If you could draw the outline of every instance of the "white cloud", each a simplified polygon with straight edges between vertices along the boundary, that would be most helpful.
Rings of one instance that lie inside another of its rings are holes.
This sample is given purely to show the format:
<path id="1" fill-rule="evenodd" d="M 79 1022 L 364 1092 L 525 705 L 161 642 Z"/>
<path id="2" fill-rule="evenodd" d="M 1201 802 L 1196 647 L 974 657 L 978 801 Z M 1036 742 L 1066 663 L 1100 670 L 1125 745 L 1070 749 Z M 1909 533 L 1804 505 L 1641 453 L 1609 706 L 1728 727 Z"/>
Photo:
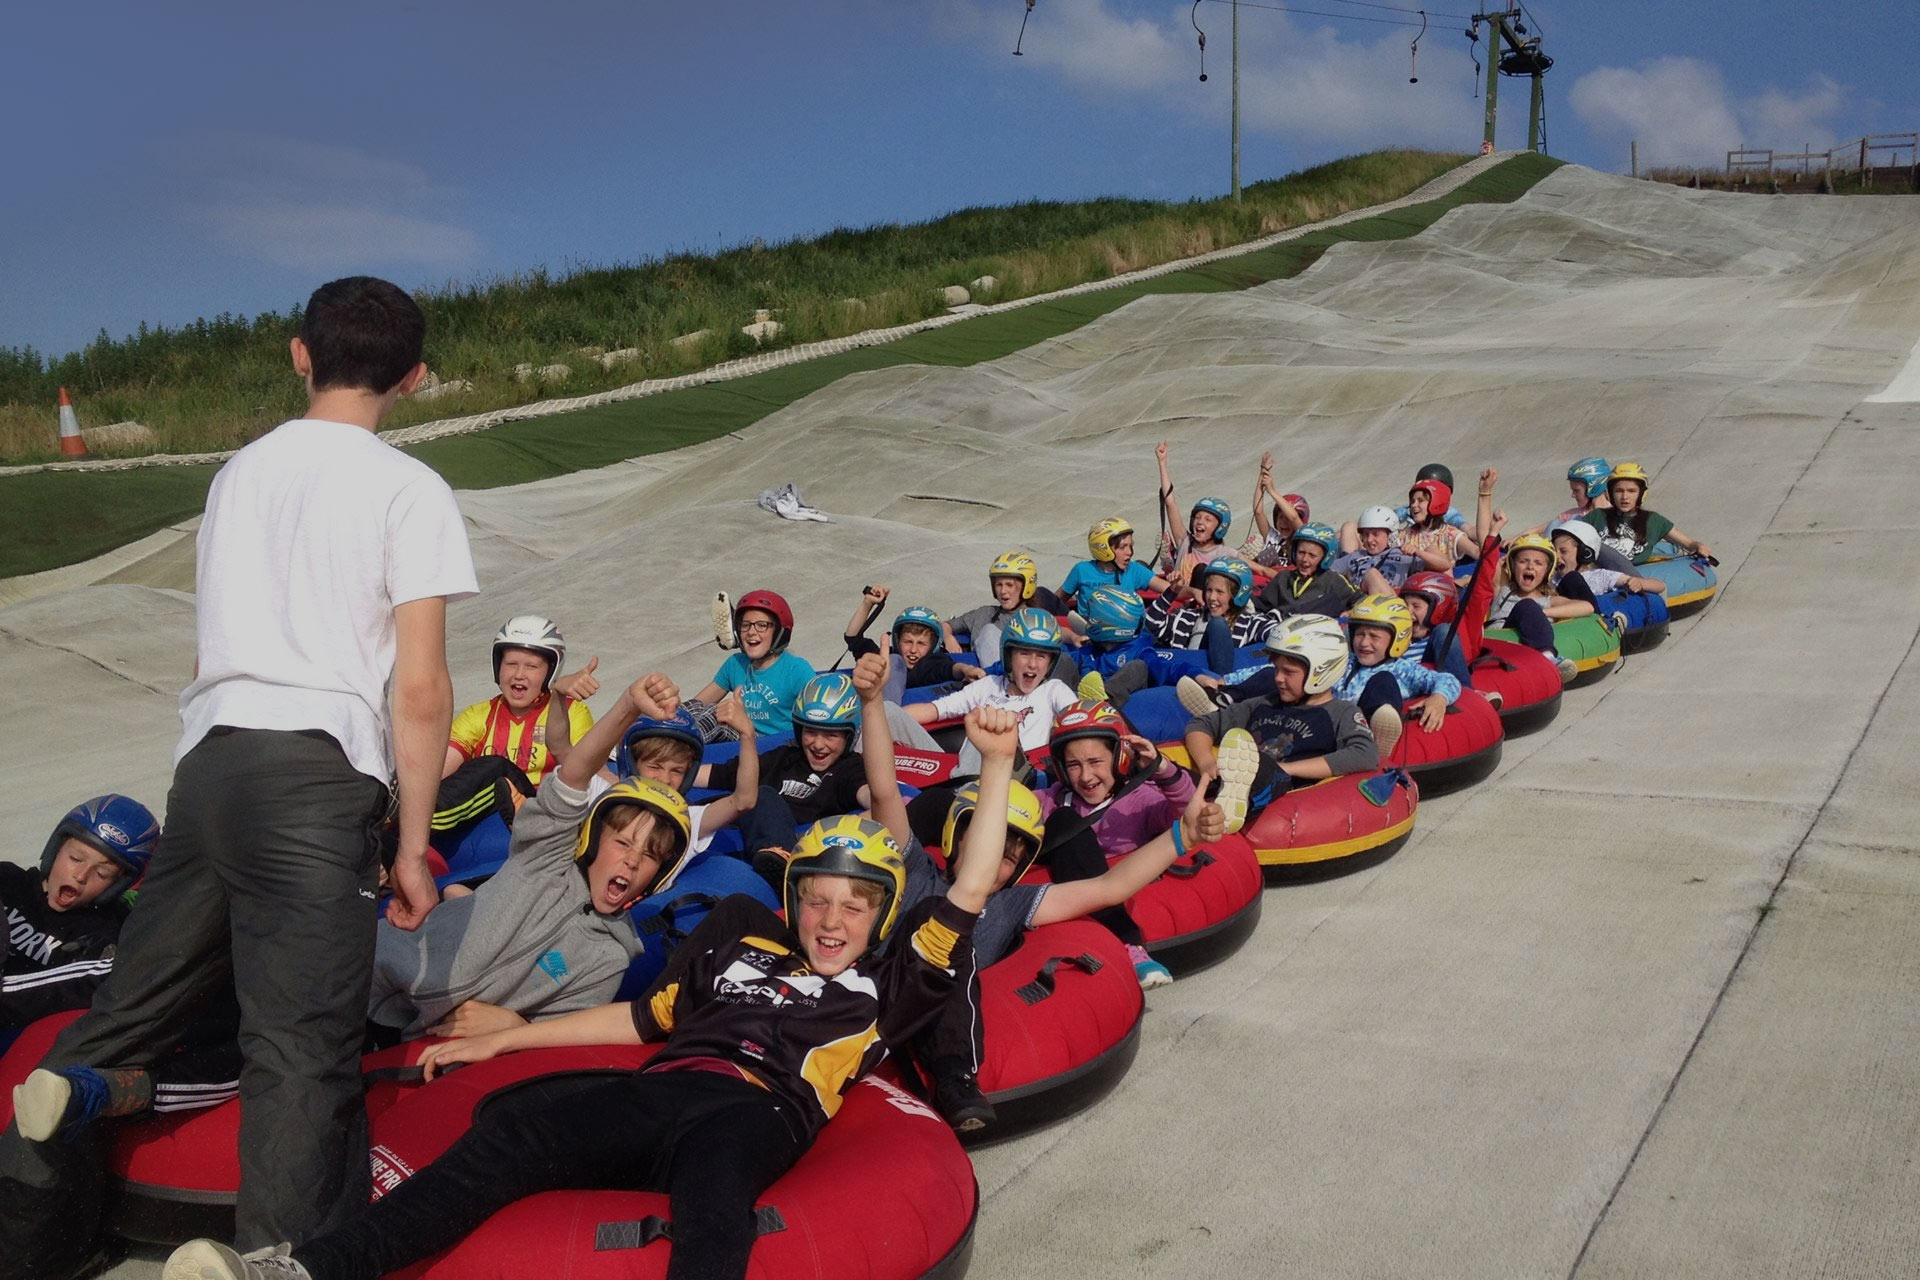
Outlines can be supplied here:
<path id="1" fill-rule="evenodd" d="M 163 155 L 184 190 L 177 204 L 181 215 L 239 251 L 275 266 L 310 272 L 360 270 L 401 265 L 451 271 L 474 262 L 481 252 L 481 240 L 474 232 L 436 215 L 458 197 L 417 166 L 350 147 L 246 133 L 202 133 L 167 145 Z"/>
<path id="2" fill-rule="evenodd" d="M 1724 163 L 1726 151 L 1738 147 L 1766 147 L 1788 151 L 1829 146 L 1837 139 L 1831 122 L 1844 106 L 1844 89 L 1826 76 L 1816 77 L 1802 94 L 1772 89 L 1744 100 L 1732 94 L 1718 68 L 1696 58 L 1663 56 L 1632 68 L 1603 66 L 1577 79 L 1570 94 L 1574 110 L 1591 131 L 1605 138 L 1637 140 L 1642 165 Z"/>
<path id="3" fill-rule="evenodd" d="M 1414 27 L 1301 20 L 1271 9 L 1244 9 L 1241 15 L 1242 126 L 1305 144 L 1336 144 L 1344 146 L 1415 145 L 1475 150 L 1480 136 L 1481 105 L 1471 97 L 1473 79 L 1464 39 L 1451 23 L 1435 22 L 1420 46 L 1420 84 L 1409 84 Z M 1211 121 L 1224 121 L 1230 113 L 1232 38 L 1230 9 L 1220 4 L 1202 4 L 1197 18 L 1207 35 L 1205 85 L 1198 83 L 1201 61 L 1190 4 L 1173 4 L 1152 17 L 1128 17 L 1114 12 L 1107 0 L 1077 0 L 1070 4 L 1040 4 L 1028 26 L 1020 74 L 1052 74 L 1101 95 L 1159 98 L 1170 110 Z M 1017 32 L 1019 8 L 969 1 L 945 6 L 948 31 L 1003 60 Z"/>

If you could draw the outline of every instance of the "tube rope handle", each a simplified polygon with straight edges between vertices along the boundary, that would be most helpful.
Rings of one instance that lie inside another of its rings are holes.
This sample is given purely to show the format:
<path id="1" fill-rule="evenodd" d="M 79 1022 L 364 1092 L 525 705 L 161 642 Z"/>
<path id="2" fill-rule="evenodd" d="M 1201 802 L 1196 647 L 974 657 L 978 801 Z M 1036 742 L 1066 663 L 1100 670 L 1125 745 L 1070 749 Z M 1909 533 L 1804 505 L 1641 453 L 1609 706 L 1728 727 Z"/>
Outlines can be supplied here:
<path id="1" fill-rule="evenodd" d="M 1016 989 L 1015 994 L 1025 1003 L 1030 1006 L 1037 1004 L 1054 994 L 1056 987 L 1056 972 L 1063 963 L 1090 975 L 1100 972 L 1105 963 L 1090 953 L 1083 953 L 1077 956 L 1053 956 L 1043 963 L 1033 981 Z"/>

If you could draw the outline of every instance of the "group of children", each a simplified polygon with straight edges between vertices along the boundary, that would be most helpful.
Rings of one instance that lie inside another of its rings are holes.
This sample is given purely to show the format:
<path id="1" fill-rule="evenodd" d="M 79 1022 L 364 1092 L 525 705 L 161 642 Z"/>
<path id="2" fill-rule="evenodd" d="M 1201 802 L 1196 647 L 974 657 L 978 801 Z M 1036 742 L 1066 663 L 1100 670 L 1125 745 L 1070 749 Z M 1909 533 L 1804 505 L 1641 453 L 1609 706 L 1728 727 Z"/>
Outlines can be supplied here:
<path id="1" fill-rule="evenodd" d="M 1340 530 L 1312 522 L 1304 496 L 1280 493 L 1262 458 L 1253 535 L 1230 549 L 1228 503 L 1203 497 L 1178 521 L 1164 444 L 1158 451 L 1167 528 L 1153 563 L 1136 559 L 1134 527 L 1114 516 L 1088 530 L 1088 556 L 1049 592 L 1031 554 L 1010 550 L 989 564 L 990 602 L 946 620 L 922 604 L 901 609 L 878 641 L 865 636 L 892 593 L 868 586 L 844 632 L 852 671 L 819 673 L 790 650 L 796 617 L 784 598 L 766 589 L 715 601 L 716 639 L 729 656 L 692 697 L 659 672 L 634 680 L 598 720 L 587 709 L 598 661 L 568 675 L 560 629 L 534 614 L 511 618 L 495 637 L 491 660 L 499 693 L 453 720 L 436 827 L 449 839 L 486 813 L 511 824 L 510 857 L 479 884 L 454 884 L 417 932 L 380 925 L 368 1012 L 369 1047 L 425 1035 L 451 1037 L 424 1052 L 427 1074 L 517 1049 L 664 1040 L 648 1069 L 581 1094 L 489 1110 L 455 1146 L 345 1230 L 245 1259 L 210 1241 L 183 1247 L 169 1276 L 382 1275 L 452 1244 L 503 1204 L 545 1188 L 622 1186 L 669 1191 L 674 1201 L 674 1274 L 744 1275 L 756 1195 L 801 1155 L 852 1083 L 890 1052 L 912 1065 L 942 1113 L 961 1130 L 993 1119 L 980 1087 L 979 971 L 1012 950 L 1024 929 L 1090 914 L 1122 938 L 1143 988 L 1170 982 L 1124 905 L 1190 848 L 1242 827 L 1293 784 L 1377 769 L 1399 739 L 1403 706 L 1432 729 L 1471 681 L 1457 644 L 1463 562 L 1502 555 L 1486 623 L 1505 623 L 1553 657 L 1551 621 L 1588 611 L 1606 591 L 1662 589 L 1631 571 L 1662 539 L 1705 556 L 1709 549 L 1643 506 L 1648 477 L 1636 464 L 1585 459 L 1569 471 L 1577 507 L 1503 548 L 1492 467 L 1481 473 L 1473 528 L 1454 506 L 1451 473 L 1423 467 L 1402 507 L 1372 506 Z M 9 932 L 0 1009 L 0 1045 L 46 1012 L 84 1005 L 159 833 L 151 812 L 123 796 L 103 796 L 75 808 L 50 837 L 37 871 L 0 865 Z M 727 899 L 679 946 L 649 993 L 611 1004 L 640 945 L 628 908 L 673 882 L 727 828 L 785 907 L 784 920 L 748 898 Z M 152 1077 L 103 1066 L 34 1073 L 15 1095 L 23 1135 L 66 1141 L 96 1121 L 154 1105 Z M 1187 711 L 1184 769 L 1127 724 L 1126 700 L 1155 685 L 1173 685 Z M 954 784 L 907 797 L 895 766 L 896 746 L 934 752 L 956 721 L 962 728 Z M 621 1157 L 643 1145 L 668 1155 L 635 1163 Z M 1049 885 L 1021 881 L 1036 862 L 1049 868 Z M 834 1070 L 823 1077 L 815 1057 L 831 1044 Z"/>

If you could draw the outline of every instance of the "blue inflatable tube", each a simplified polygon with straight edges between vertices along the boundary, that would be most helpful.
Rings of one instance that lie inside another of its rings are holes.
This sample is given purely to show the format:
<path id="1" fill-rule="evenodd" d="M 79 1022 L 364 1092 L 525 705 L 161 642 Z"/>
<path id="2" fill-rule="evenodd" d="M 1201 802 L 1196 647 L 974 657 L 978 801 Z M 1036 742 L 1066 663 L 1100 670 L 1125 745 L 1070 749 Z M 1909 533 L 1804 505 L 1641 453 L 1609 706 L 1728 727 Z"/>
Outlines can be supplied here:
<path id="1" fill-rule="evenodd" d="M 1625 618 L 1626 624 L 1621 636 L 1623 652 L 1635 652 L 1655 647 L 1665 639 L 1668 633 L 1669 611 L 1663 595 L 1656 593 L 1635 594 L 1621 589 L 1597 595 L 1595 602 L 1596 612 L 1603 618 L 1619 615 Z"/>
<path id="2" fill-rule="evenodd" d="M 1671 542 L 1663 541 L 1656 544 L 1649 562 L 1635 566 L 1635 574 L 1659 579 L 1666 584 L 1665 603 L 1671 618 L 1679 619 L 1704 609 L 1717 596 L 1718 584 L 1714 563 L 1705 558 L 1684 554 Z"/>

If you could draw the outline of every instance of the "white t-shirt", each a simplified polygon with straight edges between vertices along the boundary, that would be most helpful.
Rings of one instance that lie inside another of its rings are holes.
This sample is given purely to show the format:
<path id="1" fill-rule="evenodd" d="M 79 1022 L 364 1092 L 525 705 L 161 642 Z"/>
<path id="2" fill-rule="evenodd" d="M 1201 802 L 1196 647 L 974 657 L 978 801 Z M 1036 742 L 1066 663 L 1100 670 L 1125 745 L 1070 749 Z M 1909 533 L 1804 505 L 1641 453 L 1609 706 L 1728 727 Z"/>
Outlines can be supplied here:
<path id="1" fill-rule="evenodd" d="M 291 420 L 239 451 L 215 476 L 197 541 L 197 677 L 180 695 L 184 733 L 174 755 L 176 763 L 214 727 L 323 731 L 337 739 L 354 769 L 387 782 L 393 769 L 387 692 L 396 656 L 395 606 L 436 595 L 456 600 L 477 593 L 477 583 L 462 518 L 449 486 L 430 468 L 355 425 L 309 419 Z"/>
<path id="2" fill-rule="evenodd" d="M 1047 746 L 1055 716 L 1077 701 L 1076 694 L 1061 681 L 1050 678 L 1041 682 L 1031 693 L 1021 695 L 1010 692 L 1003 676 L 990 676 L 972 682 L 955 692 L 933 702 L 936 717 L 943 720 L 964 715 L 976 707 L 993 707 L 1009 709 L 1020 715 L 1019 739 L 1023 752 Z M 970 751 L 962 751 L 964 759 Z"/>

